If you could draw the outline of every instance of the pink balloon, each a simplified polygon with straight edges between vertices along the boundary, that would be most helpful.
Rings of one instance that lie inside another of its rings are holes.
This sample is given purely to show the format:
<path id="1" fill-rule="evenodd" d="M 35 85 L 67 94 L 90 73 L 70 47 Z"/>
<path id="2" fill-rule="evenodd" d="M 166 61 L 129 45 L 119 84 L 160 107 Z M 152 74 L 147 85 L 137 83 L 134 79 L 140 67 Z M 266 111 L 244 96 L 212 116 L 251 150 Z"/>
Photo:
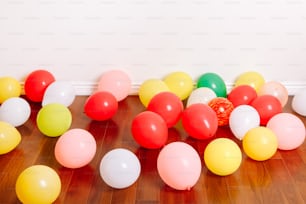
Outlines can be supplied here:
<path id="1" fill-rule="evenodd" d="M 84 166 L 88 164 L 93 158 L 96 152 L 96 142 L 93 136 L 88 131 L 81 129 L 71 129 L 66 132 L 60 137 L 56 143 L 55 148 L 55 157 L 58 162 L 63 166 L 69 168 L 79 168 Z"/>
<path id="2" fill-rule="evenodd" d="M 104 73 L 101 76 L 98 83 L 98 91 L 107 91 L 112 93 L 118 101 L 120 101 L 126 98 L 130 92 L 131 88 L 131 81 L 129 77 L 125 72 L 118 70 L 112 70 Z"/>
<path id="3" fill-rule="evenodd" d="M 259 95 L 271 95 L 277 98 L 281 103 L 281 104 L 283 108 L 286 104 L 288 100 L 288 92 L 284 85 L 281 84 L 281 83 L 274 81 L 269 81 L 271 82 L 266 82 L 259 90 L 258 96 Z"/>
<path id="4" fill-rule="evenodd" d="M 275 134 L 277 138 L 278 142 L 278 149 L 283 150 L 290 150 L 294 149 L 298 147 L 304 142 L 305 138 L 305 127 L 302 121 L 296 116 L 290 113 L 279 113 L 271 118 L 267 124 L 267 128 L 271 129 Z"/>
<path id="5" fill-rule="evenodd" d="M 201 172 L 201 160 L 198 154 L 194 148 L 186 143 L 182 142 L 172 142 L 165 146 L 161 151 L 158 156 L 157 161 L 157 166 L 158 172 L 162 180 L 168 185 L 173 188 L 177 190 L 190 190 L 197 182 L 200 176 Z"/>

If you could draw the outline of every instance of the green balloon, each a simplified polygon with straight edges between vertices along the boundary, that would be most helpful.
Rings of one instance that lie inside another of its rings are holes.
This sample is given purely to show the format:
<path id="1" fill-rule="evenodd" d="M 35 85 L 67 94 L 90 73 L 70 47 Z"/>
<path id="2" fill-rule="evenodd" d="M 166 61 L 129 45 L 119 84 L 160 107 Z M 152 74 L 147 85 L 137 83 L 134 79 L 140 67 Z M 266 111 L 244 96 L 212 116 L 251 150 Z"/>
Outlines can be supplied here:
<path id="1" fill-rule="evenodd" d="M 57 137 L 61 135 L 67 131 L 70 127 L 72 122 L 72 115 L 69 109 L 65 106 L 61 104 L 55 103 L 51 103 L 42 107 L 39 111 L 37 117 L 37 124 L 38 128 L 41 132 L 47 136 L 53 137 Z"/>
<path id="2" fill-rule="evenodd" d="M 202 87 L 206 87 L 212 89 L 218 97 L 227 97 L 227 91 L 225 83 L 223 79 L 218 75 L 214 73 L 206 73 L 202 75 L 201 75 L 197 82 L 197 88 Z"/>

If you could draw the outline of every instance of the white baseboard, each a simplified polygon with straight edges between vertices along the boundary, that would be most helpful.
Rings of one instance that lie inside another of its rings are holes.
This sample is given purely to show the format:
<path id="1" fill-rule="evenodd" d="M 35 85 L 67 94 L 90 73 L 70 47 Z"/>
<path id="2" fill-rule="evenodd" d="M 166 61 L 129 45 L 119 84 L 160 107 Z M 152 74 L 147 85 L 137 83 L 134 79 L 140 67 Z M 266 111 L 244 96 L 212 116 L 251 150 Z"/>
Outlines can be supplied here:
<path id="1" fill-rule="evenodd" d="M 74 82 L 73 84 L 76 90 L 77 95 L 89 95 L 95 91 L 97 87 L 97 85 L 96 83 L 86 82 Z M 283 81 L 285 82 L 280 82 L 287 88 L 289 95 L 293 95 L 300 90 L 306 89 L 306 81 Z M 132 84 L 130 95 L 137 95 L 138 93 L 139 87 L 142 85 L 140 84 Z M 226 83 L 226 85 L 229 92 L 234 86 L 234 83 Z"/>
<path id="2" fill-rule="evenodd" d="M 81 81 L 77 82 L 72 82 L 72 83 L 75 88 L 77 96 L 78 95 L 82 96 L 91 95 L 97 88 L 97 83 L 89 82 L 84 82 Z M 283 81 L 282 84 L 287 88 L 289 95 L 293 95 L 299 91 L 299 90 L 303 90 L 306 89 L 306 81 Z M 138 93 L 139 87 L 142 85 L 140 84 L 132 84 L 130 93 L 128 94 L 133 95 L 137 95 Z M 234 86 L 234 83 L 226 83 L 226 85 L 229 92 Z M 23 89 L 23 85 L 22 83 L 22 87 Z"/>

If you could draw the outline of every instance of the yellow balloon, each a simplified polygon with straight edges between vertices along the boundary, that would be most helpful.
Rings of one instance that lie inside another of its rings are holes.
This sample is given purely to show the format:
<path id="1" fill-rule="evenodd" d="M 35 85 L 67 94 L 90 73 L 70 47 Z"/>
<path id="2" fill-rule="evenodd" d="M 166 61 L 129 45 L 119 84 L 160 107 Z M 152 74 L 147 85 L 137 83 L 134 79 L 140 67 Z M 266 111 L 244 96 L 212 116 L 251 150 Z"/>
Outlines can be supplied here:
<path id="1" fill-rule="evenodd" d="M 240 167 L 242 159 L 242 155 L 241 151 L 239 147 L 236 143 L 229 139 L 225 138 L 218 138 L 209 143 L 206 148 L 204 152 L 204 161 L 208 169 L 212 172 L 217 175 L 224 176 L 229 175 L 233 173 Z"/>
<path id="2" fill-rule="evenodd" d="M 21 136 L 18 130 L 12 125 L 6 122 L 4 122 L 0 121 L 0 155 L 3 154 L 5 154 L 11 151 L 17 147 L 21 140 Z"/>
<path id="3" fill-rule="evenodd" d="M 157 94 L 161 92 L 170 91 L 168 87 L 164 81 L 156 79 L 148 79 L 142 83 L 139 89 L 139 96 L 140 100 L 145 107 L 147 107 L 151 99 Z"/>
<path id="4" fill-rule="evenodd" d="M 54 202 L 58 197 L 61 191 L 61 182 L 60 178 L 56 172 L 56 171 L 49 167 L 44 165 L 35 165 L 27 168 L 23 171 L 21 173 L 18 177 L 16 183 L 16 193 L 18 198 L 22 203 L 29 204 L 50 204 Z"/>
<path id="5" fill-rule="evenodd" d="M 269 159 L 274 155 L 277 150 L 278 145 L 277 138 L 274 132 L 268 128 L 261 126 L 259 127 L 253 128 L 248 131 L 243 138 L 242 142 L 244 153 L 245 151 L 246 155 L 253 159 L 253 160 L 262 161 Z"/>
<path id="6" fill-rule="evenodd" d="M 177 95 L 181 100 L 188 98 L 192 91 L 194 87 L 193 81 L 191 77 L 191 76 L 184 72 L 173 72 L 165 77 L 164 80 L 164 81 L 167 85 L 169 87 L 170 91 Z"/>
<path id="7" fill-rule="evenodd" d="M 21 86 L 19 82 L 19 81 L 14 78 L 10 77 L 1 77 L 0 80 L 0 104 L 4 102 L 5 100 L 10 98 L 13 97 L 19 97 L 21 94 Z"/>
<path id="8" fill-rule="evenodd" d="M 72 122 L 72 116 L 70 111 L 67 107 L 62 104 L 55 103 L 51 103 L 42 107 L 39 111 L 37 117 L 37 125 L 40 131 L 47 136 L 54 137 L 60 136 L 61 135 L 67 131 L 70 127 Z"/>
<path id="9" fill-rule="evenodd" d="M 256 91 L 258 93 L 261 87 L 264 85 L 265 81 L 264 77 L 259 73 L 254 71 L 248 71 L 250 72 L 246 72 L 240 75 L 235 82 L 235 87 L 242 85 L 248 85 L 254 88 Z"/>

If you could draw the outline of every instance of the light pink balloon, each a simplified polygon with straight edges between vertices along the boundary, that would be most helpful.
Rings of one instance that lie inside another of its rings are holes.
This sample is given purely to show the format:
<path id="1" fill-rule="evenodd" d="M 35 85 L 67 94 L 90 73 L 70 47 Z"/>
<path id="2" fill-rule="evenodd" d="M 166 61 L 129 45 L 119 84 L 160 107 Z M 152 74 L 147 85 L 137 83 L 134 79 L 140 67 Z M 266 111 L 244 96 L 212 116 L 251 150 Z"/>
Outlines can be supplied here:
<path id="1" fill-rule="evenodd" d="M 271 95 L 277 98 L 281 103 L 281 104 L 283 108 L 286 104 L 288 100 L 288 92 L 285 86 L 283 85 L 279 82 L 273 81 L 269 81 L 271 82 L 266 82 L 260 89 L 258 95 Z"/>
<path id="2" fill-rule="evenodd" d="M 305 127 L 302 121 L 296 116 L 290 113 L 279 113 L 271 118 L 268 122 L 267 124 L 267 128 L 271 129 L 275 134 L 277 138 L 278 142 L 278 149 L 283 150 L 290 150 L 294 149 L 298 147 L 304 142 L 305 138 Z"/>
<path id="3" fill-rule="evenodd" d="M 93 136 L 87 131 L 83 129 L 71 129 L 66 132 L 60 137 L 56 143 L 55 148 L 55 157 L 58 162 L 63 166 L 69 168 L 79 168 L 84 166 L 88 164 L 92 160 L 95 155 L 96 151 L 96 142 Z"/>
<path id="4" fill-rule="evenodd" d="M 177 190 L 190 190 L 197 182 L 200 176 L 201 172 L 201 160 L 198 154 L 195 149 L 191 146 L 183 142 L 172 142 L 164 147 L 161 151 L 158 156 L 157 162 L 157 166 L 158 172 L 162 180 L 168 185 L 173 188 Z"/>
<path id="5" fill-rule="evenodd" d="M 124 72 L 120 70 L 112 70 L 104 73 L 101 76 L 98 83 L 98 91 L 107 91 L 112 93 L 118 101 L 120 101 L 126 98 L 130 92 L 131 88 L 131 81 L 128 75 Z"/>

